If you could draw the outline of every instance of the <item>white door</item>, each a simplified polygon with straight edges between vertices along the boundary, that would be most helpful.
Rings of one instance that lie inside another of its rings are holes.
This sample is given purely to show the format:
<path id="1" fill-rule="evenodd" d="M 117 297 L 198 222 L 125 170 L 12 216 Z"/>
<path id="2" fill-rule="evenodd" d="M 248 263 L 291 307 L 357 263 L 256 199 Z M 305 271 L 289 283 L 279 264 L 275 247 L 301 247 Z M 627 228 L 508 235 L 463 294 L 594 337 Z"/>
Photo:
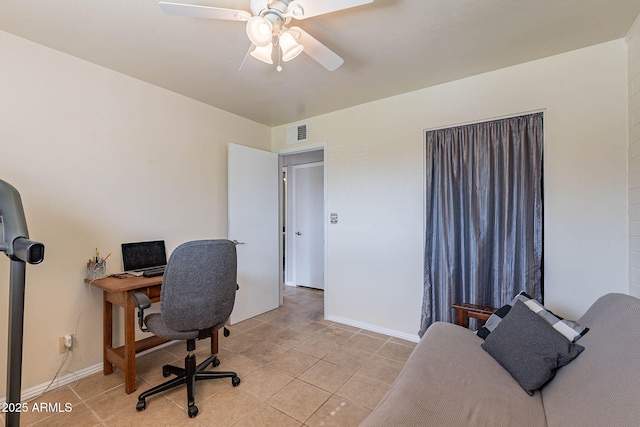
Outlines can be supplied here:
<path id="1" fill-rule="evenodd" d="M 228 239 L 237 241 L 238 271 L 238 280 L 239 288 L 229 323 L 234 324 L 278 307 L 280 298 L 279 245 L 279 208 L 278 204 L 279 178 L 278 154 L 234 144 L 228 144 Z"/>
<path id="2" fill-rule="evenodd" d="M 324 175 L 324 166 L 323 162 L 313 163 L 293 166 L 293 180 L 294 216 L 293 220 L 294 260 L 294 283 L 299 286 L 305 286 L 324 290 Z"/>

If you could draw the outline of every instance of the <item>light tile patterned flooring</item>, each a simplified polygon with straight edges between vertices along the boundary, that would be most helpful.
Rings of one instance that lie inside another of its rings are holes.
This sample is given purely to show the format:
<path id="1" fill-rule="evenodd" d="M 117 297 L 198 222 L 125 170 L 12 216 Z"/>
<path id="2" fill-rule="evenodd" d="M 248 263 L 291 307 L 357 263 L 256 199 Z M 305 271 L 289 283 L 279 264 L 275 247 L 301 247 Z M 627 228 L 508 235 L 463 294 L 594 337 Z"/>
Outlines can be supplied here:
<path id="1" fill-rule="evenodd" d="M 186 352 L 185 343 L 177 343 L 137 358 L 138 391 L 128 396 L 124 391 L 124 378 L 119 369 L 107 377 L 99 373 L 83 379 L 74 384 L 51 391 L 37 400 L 47 403 L 73 404 L 72 412 L 55 414 L 29 412 L 21 415 L 21 426 L 195 426 L 276 427 L 300 426 L 311 427 L 356 426 L 369 414 L 386 392 L 404 365 L 415 344 L 407 341 L 328 321 L 323 318 L 323 291 L 286 287 L 283 307 L 229 327 L 231 334 L 227 339 L 220 334 L 219 370 L 235 370 L 243 380 L 238 387 L 232 387 L 229 378 L 196 382 L 196 404 L 200 410 L 198 416 L 190 420 L 186 412 L 186 390 L 184 386 L 147 399 L 147 409 L 141 412 L 134 410 L 138 393 L 164 381 L 160 367 L 168 363 L 181 366 Z M 207 340 L 199 342 L 196 357 L 200 362 L 206 358 L 209 344 Z"/>

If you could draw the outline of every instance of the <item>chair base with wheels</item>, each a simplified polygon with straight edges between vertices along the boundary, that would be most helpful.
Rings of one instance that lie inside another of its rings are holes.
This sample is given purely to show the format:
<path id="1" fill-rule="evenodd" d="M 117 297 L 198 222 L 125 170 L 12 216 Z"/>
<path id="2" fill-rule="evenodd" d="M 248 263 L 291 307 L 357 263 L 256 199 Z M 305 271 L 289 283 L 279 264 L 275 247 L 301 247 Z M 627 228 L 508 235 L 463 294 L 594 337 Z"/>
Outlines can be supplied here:
<path id="1" fill-rule="evenodd" d="M 195 339 L 187 340 L 187 349 L 189 353 L 185 358 L 185 367 L 182 368 L 170 365 L 164 365 L 162 369 L 163 376 L 166 378 L 173 374 L 178 376 L 169 381 L 154 387 L 140 394 L 136 406 L 137 411 L 143 411 L 146 407 L 146 398 L 168 390 L 186 383 L 188 400 L 188 415 L 192 418 L 198 414 L 198 409 L 195 403 L 195 383 L 200 380 L 224 378 L 231 378 L 233 387 L 240 385 L 241 380 L 235 372 L 213 371 L 204 371 L 210 364 L 214 367 L 219 366 L 220 362 L 214 354 L 198 365 L 196 365 L 196 357 L 192 353 L 195 349 Z"/>

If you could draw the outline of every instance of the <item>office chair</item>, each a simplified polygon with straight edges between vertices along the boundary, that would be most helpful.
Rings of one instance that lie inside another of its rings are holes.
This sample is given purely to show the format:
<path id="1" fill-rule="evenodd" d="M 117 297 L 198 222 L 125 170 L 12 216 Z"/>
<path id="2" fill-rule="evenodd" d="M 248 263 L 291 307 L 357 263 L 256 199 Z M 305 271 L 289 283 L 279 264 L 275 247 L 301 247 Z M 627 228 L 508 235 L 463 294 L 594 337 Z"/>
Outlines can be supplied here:
<path id="1" fill-rule="evenodd" d="M 240 379 L 235 372 L 222 372 L 204 371 L 210 364 L 215 367 L 221 363 L 214 354 L 198 365 L 194 354 L 197 339 L 210 338 L 213 332 L 224 327 L 233 309 L 237 287 L 237 262 L 235 245 L 229 240 L 203 240 L 184 243 L 176 248 L 171 255 L 164 274 L 161 290 L 161 312 L 144 316 L 144 310 L 152 305 L 145 293 L 136 293 L 132 295 L 139 309 L 138 318 L 141 330 L 151 332 L 160 337 L 172 340 L 186 340 L 188 353 L 185 358 L 185 368 L 166 365 L 162 367 L 163 377 L 169 377 L 172 373 L 177 377 L 140 394 L 135 408 L 139 411 L 146 409 L 146 398 L 186 383 L 188 399 L 188 415 L 192 418 L 198 414 L 198 409 L 195 405 L 195 382 L 200 380 L 222 378 L 231 378 L 233 387 L 240 385 Z"/>

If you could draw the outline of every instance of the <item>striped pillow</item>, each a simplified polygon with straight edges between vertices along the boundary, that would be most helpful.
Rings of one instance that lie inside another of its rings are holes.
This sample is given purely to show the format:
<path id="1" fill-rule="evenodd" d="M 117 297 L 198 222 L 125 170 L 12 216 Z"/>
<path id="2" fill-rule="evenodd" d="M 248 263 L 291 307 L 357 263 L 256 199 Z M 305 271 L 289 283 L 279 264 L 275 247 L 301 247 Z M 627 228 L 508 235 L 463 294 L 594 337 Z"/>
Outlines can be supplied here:
<path id="1" fill-rule="evenodd" d="M 556 330 L 572 342 L 576 341 L 588 332 L 589 328 L 584 327 L 573 321 L 563 319 L 548 310 L 537 301 L 524 292 L 520 292 L 512 301 L 497 310 L 492 314 L 483 327 L 476 332 L 477 335 L 484 339 L 489 335 L 502 320 L 518 300 L 524 303 L 529 309 L 537 314 L 546 321 Z"/>

